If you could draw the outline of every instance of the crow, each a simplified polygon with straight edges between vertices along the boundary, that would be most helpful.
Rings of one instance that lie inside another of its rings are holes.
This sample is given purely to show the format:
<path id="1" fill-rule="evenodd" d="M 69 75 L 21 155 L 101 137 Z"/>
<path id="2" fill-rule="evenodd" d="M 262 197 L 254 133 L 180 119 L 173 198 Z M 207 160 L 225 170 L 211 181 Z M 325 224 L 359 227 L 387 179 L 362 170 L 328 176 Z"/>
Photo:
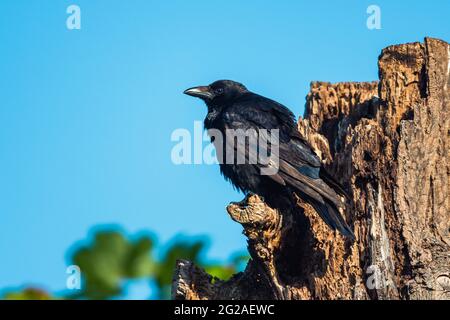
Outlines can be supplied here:
<path id="1" fill-rule="evenodd" d="M 299 134 L 294 114 L 286 107 L 279 103 L 250 91 L 243 84 L 229 80 L 219 80 L 209 85 L 190 88 L 184 91 L 185 94 L 202 99 L 206 103 L 208 111 L 204 124 L 216 149 L 217 155 L 222 158 L 219 162 L 221 174 L 237 189 L 246 194 L 252 193 L 261 196 L 270 206 L 281 210 L 285 210 L 298 205 L 294 194 L 312 205 L 319 215 L 331 229 L 337 230 L 345 236 L 354 239 L 353 232 L 342 217 L 339 211 L 345 209 L 344 197 L 348 197 L 343 189 L 325 169 L 320 160 L 306 140 Z M 246 140 L 244 148 L 238 148 L 235 137 L 228 134 L 229 130 L 254 133 L 260 138 L 265 135 L 267 141 L 271 142 L 262 147 Z M 269 153 L 277 147 L 277 161 L 248 161 L 253 153 L 264 152 Z M 278 140 L 274 142 L 266 137 L 276 128 L 278 134 Z M 236 160 L 240 154 L 247 160 L 243 163 Z M 217 139 L 217 135 L 209 132 L 218 132 L 222 134 L 222 139 Z M 226 148 L 231 147 L 234 153 L 230 156 Z M 263 175 L 263 169 L 274 169 Z"/>

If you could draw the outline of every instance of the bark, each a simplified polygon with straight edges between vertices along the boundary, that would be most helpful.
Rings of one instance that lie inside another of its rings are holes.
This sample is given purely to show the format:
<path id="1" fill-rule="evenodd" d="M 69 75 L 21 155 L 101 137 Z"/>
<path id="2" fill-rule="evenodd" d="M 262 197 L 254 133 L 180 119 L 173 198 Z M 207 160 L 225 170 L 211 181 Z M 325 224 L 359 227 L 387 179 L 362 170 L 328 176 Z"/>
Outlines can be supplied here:
<path id="1" fill-rule="evenodd" d="M 304 119 L 299 119 L 299 131 L 313 146 L 331 173 L 350 193 L 352 198 L 344 215 L 353 229 L 357 240 L 353 242 L 332 231 L 325 225 L 311 206 L 299 199 L 299 207 L 286 212 L 279 212 L 269 207 L 256 195 L 251 195 L 239 203 L 231 203 L 227 208 L 230 218 L 243 225 L 251 258 L 244 272 L 237 274 L 227 281 L 215 279 L 187 260 L 177 261 L 172 293 L 175 299 L 450 299 L 450 202 L 449 192 L 450 172 L 449 161 L 450 109 L 449 44 L 441 40 L 426 38 L 424 43 L 414 43 L 391 46 L 383 50 L 379 58 L 379 82 L 333 84 L 321 82 L 313 82 L 307 99 Z"/>

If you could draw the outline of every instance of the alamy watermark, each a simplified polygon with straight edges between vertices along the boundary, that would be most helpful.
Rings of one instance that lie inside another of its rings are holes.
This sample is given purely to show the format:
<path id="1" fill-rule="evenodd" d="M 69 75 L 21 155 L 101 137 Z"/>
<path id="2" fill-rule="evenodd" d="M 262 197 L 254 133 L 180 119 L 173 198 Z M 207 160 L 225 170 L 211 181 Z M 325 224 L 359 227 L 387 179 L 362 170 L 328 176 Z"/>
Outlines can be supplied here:
<path id="1" fill-rule="evenodd" d="M 244 164 L 256 164 L 261 168 L 259 172 L 263 175 L 273 175 L 277 173 L 279 168 L 279 129 L 274 129 L 270 130 L 266 129 L 227 129 L 223 132 L 216 129 L 210 129 L 203 132 L 201 121 L 195 121 L 194 124 L 193 136 L 188 129 L 179 128 L 173 131 L 171 135 L 171 141 L 176 142 L 171 151 L 171 159 L 173 163 L 177 165 L 186 164 L 233 164 L 239 165 Z"/>
<path id="2" fill-rule="evenodd" d="M 75 265 L 70 265 L 72 266 L 68 266 L 66 270 L 66 274 L 68 274 L 66 281 L 66 288 L 70 290 L 80 290 L 81 288 L 81 270 L 79 266 Z"/>
<path id="3" fill-rule="evenodd" d="M 369 30 L 380 30 L 381 28 L 381 8 L 377 5 L 371 5 L 369 6 L 368 6 L 366 11 L 369 16 L 366 21 L 366 25 Z"/>
<path id="4" fill-rule="evenodd" d="M 81 10 L 79 6 L 77 5 L 71 5 L 66 9 L 66 13 L 70 15 L 66 18 L 66 25 L 67 29 L 72 30 L 80 30 L 81 28 Z"/>

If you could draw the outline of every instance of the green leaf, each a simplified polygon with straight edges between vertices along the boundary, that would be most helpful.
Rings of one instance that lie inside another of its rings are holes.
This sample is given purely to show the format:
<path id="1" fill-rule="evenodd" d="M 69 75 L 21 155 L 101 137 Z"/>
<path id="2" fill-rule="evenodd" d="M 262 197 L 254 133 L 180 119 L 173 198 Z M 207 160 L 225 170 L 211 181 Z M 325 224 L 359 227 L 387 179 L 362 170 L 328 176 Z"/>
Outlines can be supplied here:
<path id="1" fill-rule="evenodd" d="M 106 299 L 111 298 L 122 293 L 122 289 L 121 285 L 124 279 L 135 279 L 150 276 L 154 267 L 154 262 L 152 261 L 150 253 L 153 248 L 153 243 L 151 239 L 147 237 L 143 237 L 135 242 L 126 239 L 120 232 L 98 232 L 95 237 L 94 243 L 90 246 L 79 249 L 73 256 L 73 262 L 80 267 L 84 280 L 84 288 L 83 293 L 86 298 L 93 299 Z"/>
<path id="2" fill-rule="evenodd" d="M 24 290 L 20 291 L 12 292 L 8 292 L 2 297 L 6 300 L 52 300 L 56 299 L 56 298 L 52 296 L 47 292 L 41 289 L 33 288 L 25 288 Z"/>

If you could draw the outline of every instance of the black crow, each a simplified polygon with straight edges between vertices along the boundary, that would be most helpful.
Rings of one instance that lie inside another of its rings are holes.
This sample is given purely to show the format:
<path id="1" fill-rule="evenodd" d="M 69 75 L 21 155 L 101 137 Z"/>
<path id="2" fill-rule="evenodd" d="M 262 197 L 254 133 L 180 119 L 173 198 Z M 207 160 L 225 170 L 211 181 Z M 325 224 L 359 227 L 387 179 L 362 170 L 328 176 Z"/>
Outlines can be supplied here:
<path id="1" fill-rule="evenodd" d="M 334 230 L 338 230 L 347 237 L 354 238 L 353 233 L 341 215 L 338 209 L 345 209 L 343 198 L 338 193 L 345 196 L 345 192 L 339 185 L 324 169 L 319 158 L 314 152 L 309 144 L 299 134 L 294 114 L 287 108 L 279 103 L 249 91 L 243 84 L 229 80 L 220 80 L 209 85 L 196 87 L 185 90 L 185 94 L 202 99 L 208 107 L 208 111 L 204 124 L 216 148 L 217 154 L 220 159 L 220 170 L 223 176 L 232 183 L 234 187 L 246 194 L 250 192 L 261 196 L 270 206 L 283 210 L 296 205 L 294 193 L 312 205 L 324 221 Z M 255 144 L 245 140 L 245 148 L 239 148 L 235 135 L 229 135 L 227 131 L 240 130 L 250 137 L 255 134 L 259 138 L 265 135 L 267 142 L 266 147 L 261 147 L 260 140 Z M 249 161 L 252 155 L 264 151 L 269 154 L 277 148 L 277 161 Z M 270 132 L 278 128 L 278 142 L 269 139 Z M 244 155 L 245 163 L 237 161 L 238 155 Z M 217 139 L 217 134 L 210 134 L 215 131 L 222 133 L 222 139 Z M 234 153 L 230 155 L 226 149 L 231 146 Z M 264 168 L 268 173 L 262 174 Z"/>

